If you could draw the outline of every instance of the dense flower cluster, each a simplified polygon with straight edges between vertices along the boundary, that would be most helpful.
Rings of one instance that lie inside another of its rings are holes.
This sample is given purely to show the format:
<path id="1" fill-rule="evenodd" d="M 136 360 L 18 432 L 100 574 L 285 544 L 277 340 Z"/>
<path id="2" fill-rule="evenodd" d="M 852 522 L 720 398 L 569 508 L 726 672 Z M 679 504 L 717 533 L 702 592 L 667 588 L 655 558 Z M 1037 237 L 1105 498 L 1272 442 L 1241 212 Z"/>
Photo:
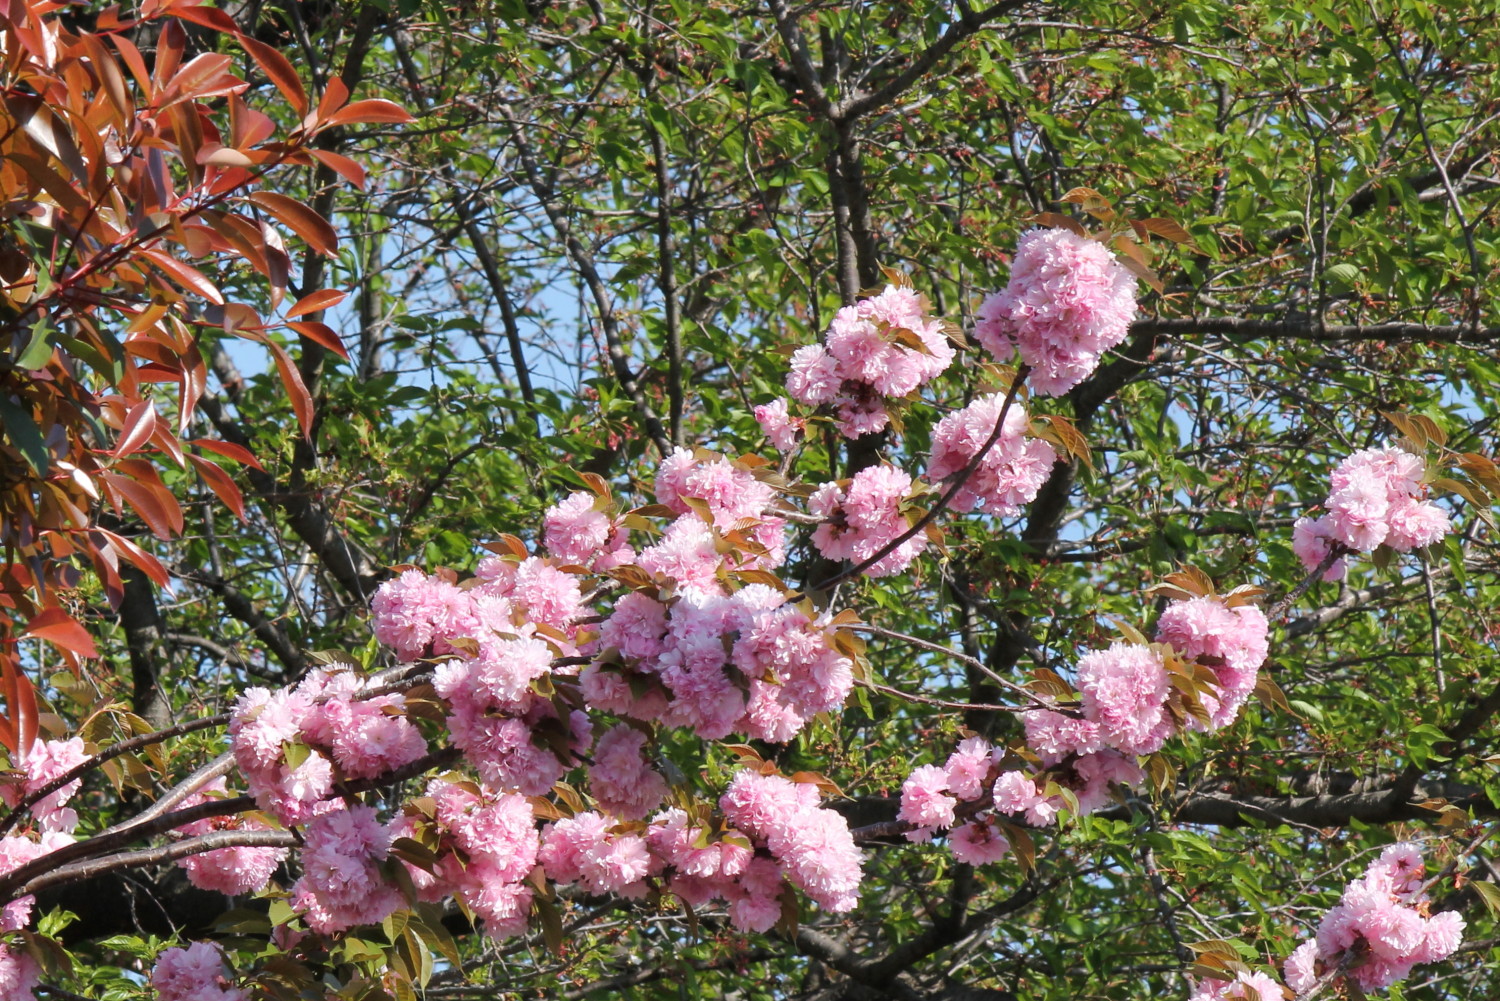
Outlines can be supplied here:
<path id="1" fill-rule="evenodd" d="M 1032 826 L 1050 825 L 1064 808 L 1082 814 L 1093 812 L 1108 803 L 1113 784 L 1137 785 L 1144 776 L 1134 761 L 1111 749 L 1056 757 L 1039 773 L 1006 766 L 1006 750 L 975 736 L 963 741 L 943 766 L 918 766 L 902 786 L 899 818 L 915 827 L 907 836 L 913 840 L 929 840 L 939 829 L 950 828 L 947 845 L 958 861 L 978 865 L 999 861 L 1009 854 L 1011 846 L 1003 831 L 1009 817 L 1022 818 Z M 962 810 L 964 823 L 957 823 Z"/>
<path id="2" fill-rule="evenodd" d="M 41 970 L 38 964 L 25 949 L 0 944 L 0 998 L 4 1001 L 34 1001 L 36 988 L 40 982 Z M 225 1001 L 242 1001 L 239 996 L 232 995 Z"/>
<path id="3" fill-rule="evenodd" d="M 767 404 L 754 406 L 753 415 L 772 444 L 779 452 L 786 453 L 794 449 L 800 437 L 805 433 L 806 419 L 792 416 L 789 411 L 789 401 L 784 398 L 779 398 Z"/>
<path id="4" fill-rule="evenodd" d="M 78 821 L 77 813 L 67 805 L 79 788 L 80 782 L 74 781 L 41 799 L 30 808 L 34 823 L 28 831 L 0 837 L 0 875 L 4 875 L 74 842 L 73 831 Z M 0 785 L 0 797 L 11 807 L 87 758 L 81 738 L 73 738 L 65 741 L 37 741 L 29 749 L 16 755 L 15 766 L 22 780 Z M 0 1001 L 29 1001 L 42 972 L 35 960 L 24 948 L 0 944 Z M 8 902 L 0 912 L 0 931 L 13 932 L 23 930 L 31 921 L 35 897 L 25 894 Z"/>
<path id="5" fill-rule="evenodd" d="M 820 807 L 817 785 L 792 781 L 779 775 L 744 769 L 735 776 L 720 799 L 720 808 L 730 824 L 764 846 L 780 867 L 781 875 L 825 909 L 838 913 L 852 909 L 858 898 L 862 854 L 855 845 L 844 818 L 836 812 Z"/>
<path id="6" fill-rule="evenodd" d="M 150 981 L 159 1001 L 246 1001 L 247 991 L 233 987 L 229 979 L 224 955 L 216 944 L 205 942 L 195 942 L 185 948 L 173 948 L 165 950 L 160 954 L 151 972 Z"/>
<path id="7" fill-rule="evenodd" d="M 430 868 L 407 863 L 407 869 L 421 899 L 433 902 L 458 896 L 473 914 L 483 919 L 485 933 L 498 940 L 525 932 L 533 897 L 532 889 L 524 881 L 537 863 L 539 842 L 532 806 L 522 795 L 496 794 L 470 783 L 439 778 L 428 785 L 425 799 L 413 804 L 393 826 L 393 836 L 435 846 Z"/>
<path id="8" fill-rule="evenodd" d="M 1325 915 L 1314 938 L 1305 942 L 1287 959 L 1284 970 L 1288 986 L 1299 993 L 1309 990 L 1326 972 L 1339 969 L 1348 957 L 1355 957 L 1344 974 L 1364 991 L 1382 990 L 1405 978 L 1416 965 L 1444 960 L 1460 946 L 1465 923 L 1462 915 L 1452 911 L 1429 915 L 1429 899 L 1424 891 L 1425 868 L 1420 847 L 1408 842 L 1387 847 L 1360 878 L 1347 885 L 1340 903 Z"/>
<path id="9" fill-rule="evenodd" d="M 715 575 L 723 558 L 708 527 L 724 537 L 742 542 L 758 555 L 749 565 L 772 571 L 784 562 L 785 519 L 765 513 L 775 496 L 775 490 L 737 462 L 709 453 L 698 455 L 686 449 L 678 449 L 660 463 L 654 488 L 659 502 L 679 517 L 659 544 L 642 551 L 638 564 L 649 571 L 676 579 L 679 584 L 717 589 Z"/>
<path id="10" fill-rule="evenodd" d="M 1136 280 L 1102 243 L 1062 229 L 1035 229 L 1021 236 L 1006 289 L 986 297 L 979 310 L 974 334 L 982 345 L 1003 362 L 1015 351 L 1032 371 L 1029 384 L 1036 394 L 1059 396 L 1087 377 L 1098 365 L 1101 354 L 1122 342 L 1136 313 Z"/>
<path id="11" fill-rule="evenodd" d="M 66 740 L 56 741 L 38 740 L 27 750 L 17 754 L 14 767 L 25 774 L 24 781 L 19 784 L 0 784 L 0 800 L 13 807 L 25 796 L 29 796 L 87 759 L 83 741 L 76 737 Z M 77 813 L 66 805 L 80 787 L 81 780 L 75 780 L 33 804 L 29 811 L 41 831 L 72 831 L 77 825 Z"/>
<path id="12" fill-rule="evenodd" d="M 255 892 L 265 887 L 287 854 L 287 849 L 271 846 L 231 846 L 184 857 L 177 862 L 193 885 L 201 889 L 232 895 Z M 250 813 L 202 819 L 182 826 L 176 829 L 185 836 L 197 836 L 223 830 L 255 831 L 270 830 L 270 826 Z M 226 796 L 224 779 L 220 778 L 180 803 L 178 808 L 186 808 Z"/>
<path id="13" fill-rule="evenodd" d="M 1006 752 L 977 737 L 964 740 L 943 767 L 919 765 L 903 783 L 899 818 L 914 827 L 908 837 L 924 841 L 940 829 L 953 828 L 948 837 L 949 847 L 960 861 L 979 864 L 1004 858 L 1010 846 L 993 821 L 1009 814 L 1037 827 L 1052 823 L 1063 809 L 1080 815 L 1094 812 L 1109 802 L 1114 785 L 1137 786 L 1145 777 L 1134 758 L 1157 751 L 1185 725 L 1212 730 L 1232 722 L 1253 687 L 1267 652 L 1268 621 L 1257 608 L 1208 596 L 1171 602 L 1159 620 L 1156 645 L 1121 642 L 1081 656 L 1074 672 L 1081 699 L 1077 715 L 1045 709 L 1026 712 L 1024 722 L 1028 753 L 1040 761 L 1040 769 L 1007 767 Z M 1168 653 L 1199 662 L 1218 682 L 1197 694 L 1206 720 L 1185 711 L 1164 659 Z M 967 822 L 956 826 L 961 813 Z"/>
<path id="14" fill-rule="evenodd" d="M 292 905 L 303 914 L 308 927 L 321 933 L 333 933 L 359 925 L 377 923 L 405 903 L 400 890 L 380 872 L 394 836 L 391 826 L 381 823 L 373 807 L 355 806 L 319 815 L 304 828 L 305 844 L 301 853 L 302 876 L 292 887 Z"/>
<path id="15" fill-rule="evenodd" d="M 1015 399 L 1006 410 L 1002 394 L 992 394 L 978 398 L 966 407 L 944 416 L 932 430 L 932 452 L 927 475 L 934 483 L 954 475 L 969 466 L 994 434 L 1004 409 L 1004 423 L 999 436 L 949 503 L 954 511 L 963 512 L 978 509 L 993 515 L 1008 517 L 1018 514 L 1023 506 L 1033 501 L 1056 463 L 1056 454 L 1047 442 L 1027 437 L 1028 418 L 1024 407 Z"/>
<path id="16" fill-rule="evenodd" d="M 1281 986 L 1271 977 L 1263 973 L 1240 971 L 1232 981 L 1209 977 L 1199 983 L 1189 1001 L 1285 1001 Z"/>
<path id="17" fill-rule="evenodd" d="M 1192 659 L 1211 670 L 1218 681 L 1214 692 L 1199 692 L 1199 699 L 1210 718 L 1206 722 L 1190 716 L 1190 725 L 1197 729 L 1217 730 L 1232 722 L 1255 687 L 1260 667 L 1267 657 L 1269 624 L 1263 612 L 1255 605 L 1241 604 L 1232 607 L 1209 596 L 1170 603 L 1158 620 L 1155 639 L 1171 646 L 1185 658 Z"/>
<path id="18" fill-rule="evenodd" d="M 813 534 L 812 541 L 822 555 L 830 559 L 860 563 L 870 558 L 909 529 L 912 524 L 902 506 L 912 492 L 913 480 L 908 474 L 892 466 L 876 465 L 859 471 L 845 488 L 834 482 L 824 483 L 809 499 L 810 512 L 823 520 Z M 865 570 L 869 577 L 888 576 L 902 571 L 925 549 L 928 539 L 918 532 Z"/>
<path id="19" fill-rule="evenodd" d="M 577 491 L 547 510 L 544 518 L 543 541 L 550 554 L 563 561 L 600 572 L 634 561 L 635 555 L 628 541 L 628 532 L 607 513 L 608 501 L 591 492 Z"/>
<path id="20" fill-rule="evenodd" d="M 338 806 L 331 799 L 336 776 L 370 779 L 418 759 L 428 750 L 424 737 L 402 714 L 405 698 L 398 693 L 362 698 L 364 680 L 350 671 L 312 673 L 292 690 L 248 689 L 239 699 L 229 728 L 235 760 L 259 806 L 286 824 L 299 824 Z"/>
<path id="21" fill-rule="evenodd" d="M 836 649 L 833 629 L 805 603 L 788 603 L 785 594 L 767 585 L 753 583 L 730 595 L 686 593 L 670 606 L 639 591 L 623 598 L 600 628 L 598 644 L 603 654 L 613 650 L 613 658 L 602 656 L 582 672 L 583 696 L 592 706 L 643 721 L 690 728 L 707 740 L 735 733 L 781 743 L 793 738 L 813 716 L 840 707 L 853 686 L 852 662 Z"/>
<path id="22" fill-rule="evenodd" d="M 1301 517 L 1294 526 L 1293 549 L 1309 571 L 1320 565 L 1336 543 L 1355 551 L 1370 552 L 1383 545 L 1401 553 L 1434 544 L 1448 534 L 1450 527 L 1446 511 L 1425 497 L 1426 464 L 1423 458 L 1393 446 L 1364 450 L 1345 458 L 1331 475 L 1331 492 L 1324 504 L 1327 513 L 1315 519 Z M 1322 579 L 1329 581 L 1343 579 L 1347 563 L 1341 556 L 1325 572 Z"/>
<path id="23" fill-rule="evenodd" d="M 791 397 L 808 406 L 833 405 L 838 425 L 845 437 L 854 438 L 883 430 L 890 422 L 884 399 L 909 395 L 947 369 L 955 355 L 939 320 L 929 315 L 926 298 L 909 288 L 887 286 L 881 293 L 838 310 L 821 345 L 802 346 L 791 358 L 787 387 Z"/>
<path id="24" fill-rule="evenodd" d="M 838 912 L 850 910 L 858 898 L 861 856 L 841 815 L 820 807 L 817 786 L 747 769 L 737 774 L 719 801 L 726 827 L 708 827 L 692 822 L 684 811 L 673 807 L 654 816 L 643 831 L 636 825 L 619 825 L 608 815 L 590 811 L 561 819 L 545 828 L 538 858 L 549 879 L 562 884 L 578 884 L 589 894 L 645 895 L 648 878 L 662 877 L 670 891 L 691 906 L 702 906 L 716 900 L 726 902 L 731 923 L 746 931 L 767 931 L 782 915 L 782 898 L 790 883 L 826 909 Z"/>

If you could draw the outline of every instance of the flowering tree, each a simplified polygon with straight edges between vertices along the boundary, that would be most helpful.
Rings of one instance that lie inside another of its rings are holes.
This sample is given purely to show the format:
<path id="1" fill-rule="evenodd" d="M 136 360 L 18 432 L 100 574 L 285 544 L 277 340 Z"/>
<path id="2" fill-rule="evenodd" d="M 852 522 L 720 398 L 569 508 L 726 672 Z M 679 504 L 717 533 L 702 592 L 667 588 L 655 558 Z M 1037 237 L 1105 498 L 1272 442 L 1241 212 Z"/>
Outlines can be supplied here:
<path id="1" fill-rule="evenodd" d="M 133 20 L 15 3 L 5 16 L 14 327 L 4 422 L 19 514 L 6 516 L 10 634 L 49 643 L 7 646 L 0 997 L 212 999 L 704 993 L 819 998 L 1270 998 L 1487 996 L 1492 990 L 1494 685 L 1489 362 L 1488 77 L 1463 59 L 1495 26 L 1414 6 L 1358 13 L 1182 5 L 1169 19 L 1093 4 L 1062 19 L 1048 7 L 767 7 L 502 4 L 486 14 L 295 4 L 282 13 L 150 4 Z M 243 463 L 240 479 L 182 444 Z"/>

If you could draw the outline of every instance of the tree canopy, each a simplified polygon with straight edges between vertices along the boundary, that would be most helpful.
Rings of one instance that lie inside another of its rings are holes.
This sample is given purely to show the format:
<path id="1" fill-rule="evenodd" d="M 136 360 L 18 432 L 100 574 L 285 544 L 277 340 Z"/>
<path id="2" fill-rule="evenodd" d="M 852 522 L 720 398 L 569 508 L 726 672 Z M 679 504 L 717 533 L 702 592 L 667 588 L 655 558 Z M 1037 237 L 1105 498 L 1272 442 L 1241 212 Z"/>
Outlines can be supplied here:
<path id="1" fill-rule="evenodd" d="M 1495 538 L 1496 134 L 1500 8 L 1484 3 L 829 3 L 527 0 L 248 4 L 150 0 L 137 10 L 14 0 L 0 13 L 4 76 L 0 317 L 0 742 L 9 757 L 0 822 L 0 997 L 227 999 L 590 997 L 1002 999 L 1327 997 L 1482 998 L 1498 993 L 1500 886 L 1488 841 L 1500 810 Z"/>

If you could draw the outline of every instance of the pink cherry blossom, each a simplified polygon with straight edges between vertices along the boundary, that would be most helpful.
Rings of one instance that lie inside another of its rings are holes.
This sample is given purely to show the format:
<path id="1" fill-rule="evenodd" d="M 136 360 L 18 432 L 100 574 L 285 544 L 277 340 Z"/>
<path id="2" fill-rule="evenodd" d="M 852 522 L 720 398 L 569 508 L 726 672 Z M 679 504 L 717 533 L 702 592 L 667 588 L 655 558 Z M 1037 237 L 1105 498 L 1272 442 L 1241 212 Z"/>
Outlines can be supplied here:
<path id="1" fill-rule="evenodd" d="M 778 398 L 770 403 L 753 407 L 753 415 L 772 444 L 779 452 L 786 453 L 795 449 L 798 441 L 805 432 L 806 420 L 802 418 L 795 418 L 790 415 L 788 400 L 784 398 Z"/>
<path id="2" fill-rule="evenodd" d="M 374 810 L 365 805 L 316 816 L 304 829 L 305 845 L 300 856 L 303 874 L 292 888 L 293 906 L 303 913 L 309 927 L 325 935 L 360 925 L 378 923 L 404 903 L 401 892 L 381 874 L 380 865 L 385 860 L 393 837 L 393 830 L 379 821 Z"/>
<path id="3" fill-rule="evenodd" d="M 1166 708 L 1170 687 L 1166 670 L 1159 656 L 1147 646 L 1117 642 L 1106 650 L 1090 652 L 1082 657 L 1077 666 L 1078 686 L 1083 698 L 1083 709 L 1088 718 L 1099 723 L 1101 736 L 1111 746 L 1130 754 L 1148 754 L 1160 748 L 1175 730 Z"/>
<path id="4" fill-rule="evenodd" d="M 243 1001 L 248 996 L 246 991 L 232 987 L 225 958 L 218 946 L 207 942 L 195 942 L 185 948 L 173 948 L 165 950 L 159 955 L 151 973 L 151 986 L 156 992 L 158 1001 Z"/>
<path id="5" fill-rule="evenodd" d="M 1252 605 L 1241 605 L 1231 608 L 1215 598 L 1199 597 L 1188 600 L 1172 602 L 1163 612 L 1157 624 L 1156 639 L 1171 645 L 1186 658 L 1195 659 L 1212 671 L 1219 681 L 1217 695 L 1203 695 L 1202 700 L 1210 716 L 1209 729 L 1216 729 L 1231 723 L 1255 686 L 1259 668 L 1267 656 L 1269 625 L 1263 613 Z"/>
<path id="6" fill-rule="evenodd" d="M 823 484 L 809 500 L 810 512 L 825 521 L 814 530 L 812 541 L 821 553 L 829 559 L 860 563 L 870 558 L 909 529 L 911 524 L 901 507 L 913 488 L 913 480 L 908 474 L 892 466 L 876 465 L 859 471 L 845 489 L 833 482 Z M 901 572 L 925 549 L 928 540 L 924 533 L 917 533 L 864 571 L 869 577 L 882 577 Z"/>
<path id="7" fill-rule="evenodd" d="M 985 865 L 1000 861 L 1010 854 L 1011 844 L 991 822 L 981 820 L 964 824 L 952 830 L 948 835 L 949 847 L 957 861 L 971 865 Z"/>
<path id="8" fill-rule="evenodd" d="M 1387 847 L 1362 876 L 1347 885 L 1340 901 L 1320 922 L 1315 938 L 1302 944 L 1287 960 L 1285 968 L 1288 984 L 1295 990 L 1304 991 L 1324 973 L 1340 967 L 1351 950 L 1364 950 L 1364 959 L 1349 966 L 1345 975 L 1365 991 L 1383 990 L 1407 976 L 1415 965 L 1443 961 L 1460 946 L 1465 919 L 1453 910 L 1429 916 L 1427 895 L 1422 891 L 1425 874 L 1420 848 L 1408 842 Z"/>
<path id="9" fill-rule="evenodd" d="M 1281 987 L 1275 980 L 1263 973 L 1239 971 L 1231 981 L 1209 978 L 1202 980 L 1188 1001 L 1285 1001 Z"/>
<path id="10" fill-rule="evenodd" d="M 1035 229 L 1022 235 L 1013 260 L 1010 280 L 1003 291 L 988 296 L 981 305 L 975 329 L 976 339 L 999 360 L 1006 361 L 1014 350 L 1033 371 L 1029 384 L 1039 395 L 1060 396 L 1092 373 L 1104 352 L 1122 343 L 1136 314 L 1136 280 L 1103 244 L 1062 229 Z"/>
<path id="11" fill-rule="evenodd" d="M 665 799 L 669 788 L 662 776 L 647 763 L 645 752 L 646 733 L 627 724 L 621 724 L 608 731 L 597 741 L 588 773 L 591 793 L 601 809 L 623 819 L 632 820 L 643 819 Z"/>
<path id="12" fill-rule="evenodd" d="M 902 785 L 898 818 L 919 828 L 948 828 L 954 824 L 956 800 L 948 794 L 947 777 L 945 770 L 934 765 L 923 765 L 915 768 Z"/>
<path id="13" fill-rule="evenodd" d="M 627 542 L 627 534 L 604 512 L 608 502 L 589 491 L 577 491 L 547 510 L 544 516 L 543 541 L 548 551 L 559 560 L 601 571 L 634 561 L 634 553 Z"/>
<path id="14" fill-rule="evenodd" d="M 1003 431 L 949 503 L 955 511 L 981 510 L 1000 517 L 1012 517 L 1035 498 L 1056 462 L 1056 454 L 1046 442 L 1025 437 L 1028 421 L 1024 406 L 1015 399 L 1006 410 L 1003 395 L 993 394 L 981 397 L 963 409 L 944 416 L 933 429 L 931 458 L 927 474 L 934 483 L 947 479 L 969 466 L 992 436 L 1004 409 Z"/>

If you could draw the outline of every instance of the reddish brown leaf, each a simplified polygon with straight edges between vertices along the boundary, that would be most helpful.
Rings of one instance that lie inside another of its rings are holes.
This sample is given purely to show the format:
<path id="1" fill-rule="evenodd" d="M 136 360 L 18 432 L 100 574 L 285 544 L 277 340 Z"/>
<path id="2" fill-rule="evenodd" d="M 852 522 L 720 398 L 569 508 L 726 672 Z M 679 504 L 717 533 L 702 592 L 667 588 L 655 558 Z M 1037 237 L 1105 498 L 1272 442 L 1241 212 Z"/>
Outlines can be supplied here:
<path id="1" fill-rule="evenodd" d="M 181 23 L 168 20 L 165 24 L 158 38 L 156 49 L 156 58 L 153 72 L 158 91 L 164 90 L 167 84 L 177 73 L 186 45 L 186 33 Z"/>
<path id="2" fill-rule="evenodd" d="M 237 444 L 209 439 L 198 439 L 189 443 L 258 470 L 264 469 L 253 454 L 247 449 Z"/>
<path id="3" fill-rule="evenodd" d="M 414 117 L 399 105 L 391 101 L 382 99 L 367 99 L 351 103 L 326 118 L 320 127 L 324 128 L 340 125 L 359 123 L 389 123 L 402 124 L 414 121 Z"/>
<path id="4" fill-rule="evenodd" d="M 241 492 L 230 476 L 220 467 L 211 461 L 190 455 L 188 458 L 210 488 L 242 522 L 246 521 L 243 498 Z"/>
<path id="5" fill-rule="evenodd" d="M 274 342 L 268 341 L 267 345 L 271 350 L 283 383 L 305 437 L 310 438 L 314 414 L 313 401 L 302 379 L 301 374 L 284 348 Z"/>
<path id="6" fill-rule="evenodd" d="M 165 588 L 169 586 L 169 579 L 165 569 L 155 557 L 128 539 L 106 529 L 96 528 L 94 531 L 104 536 L 114 551 L 122 555 L 145 574 L 160 587 Z"/>
<path id="7" fill-rule="evenodd" d="M 149 440 L 156 426 L 156 415 L 154 405 L 148 400 L 142 400 L 130 408 L 123 423 L 120 436 L 115 449 L 111 454 L 118 458 L 130 455 L 137 450 Z"/>
<path id="8" fill-rule="evenodd" d="M 39 638 L 84 657 L 97 657 L 98 653 L 92 638 L 82 625 L 60 608 L 52 607 L 42 610 L 29 621 L 23 636 Z M 13 719 L 16 706 L 12 706 Z"/>
<path id="9" fill-rule="evenodd" d="M 334 289 L 321 289 L 308 294 L 299 299 L 285 316 L 290 319 L 329 308 L 341 302 L 347 297 L 347 293 Z"/>
<path id="10" fill-rule="evenodd" d="M 231 145 L 241 149 L 247 149 L 264 141 L 274 135 L 276 128 L 274 121 L 267 115 L 249 107 L 240 95 L 234 95 L 229 102 L 231 129 Z"/>
<path id="11" fill-rule="evenodd" d="M 359 189 L 364 190 L 366 177 L 366 173 L 364 169 L 359 163 L 344 155 L 325 150 L 314 149 L 309 152 L 322 164 L 339 175 Z"/>
<path id="12" fill-rule="evenodd" d="M 245 89 L 248 85 L 230 71 L 231 60 L 228 55 L 209 52 L 200 54 L 181 67 L 164 89 L 161 96 L 161 107 L 165 108 L 180 102 L 236 93 Z"/>
<path id="13" fill-rule="evenodd" d="M 295 199 L 278 193 L 266 191 L 255 191 L 247 197 L 251 202 L 262 208 L 288 227 L 306 242 L 315 251 L 331 257 L 337 253 L 338 238 L 333 228 L 321 215 Z"/>
<path id="14" fill-rule="evenodd" d="M 155 87 L 140 51 L 131 41 L 122 34 L 111 34 L 107 37 L 115 47 L 140 88 L 145 99 L 149 100 L 155 95 Z"/>
<path id="15" fill-rule="evenodd" d="M 251 167 L 270 159 L 268 154 L 247 152 L 213 143 L 208 143 L 198 151 L 196 162 L 201 165 L 228 167 Z"/>
<path id="16" fill-rule="evenodd" d="M 340 337 L 336 332 L 325 324 L 314 321 L 290 321 L 288 326 L 304 337 L 334 352 L 345 359 L 349 357 Z"/>
<path id="17" fill-rule="evenodd" d="M 137 250 L 138 255 L 147 259 L 183 289 L 201 296 L 210 302 L 222 306 L 225 301 L 217 287 L 198 270 L 177 260 L 164 252 L 152 249 Z"/>
<path id="18" fill-rule="evenodd" d="M 308 108 L 308 98 L 299 76 L 289 61 L 273 47 L 246 35 L 238 35 L 237 40 L 271 81 L 288 101 L 298 116 L 306 115 Z"/>
<path id="19" fill-rule="evenodd" d="M 342 79 L 335 77 L 327 82 L 323 95 L 316 109 L 305 117 L 302 125 L 304 129 L 313 130 L 320 126 L 320 123 L 348 102 L 349 92 Z"/>
<path id="20" fill-rule="evenodd" d="M 236 34 L 239 28 L 232 18 L 220 9 L 204 6 L 181 4 L 174 4 L 171 11 L 174 16 L 226 34 Z"/>

